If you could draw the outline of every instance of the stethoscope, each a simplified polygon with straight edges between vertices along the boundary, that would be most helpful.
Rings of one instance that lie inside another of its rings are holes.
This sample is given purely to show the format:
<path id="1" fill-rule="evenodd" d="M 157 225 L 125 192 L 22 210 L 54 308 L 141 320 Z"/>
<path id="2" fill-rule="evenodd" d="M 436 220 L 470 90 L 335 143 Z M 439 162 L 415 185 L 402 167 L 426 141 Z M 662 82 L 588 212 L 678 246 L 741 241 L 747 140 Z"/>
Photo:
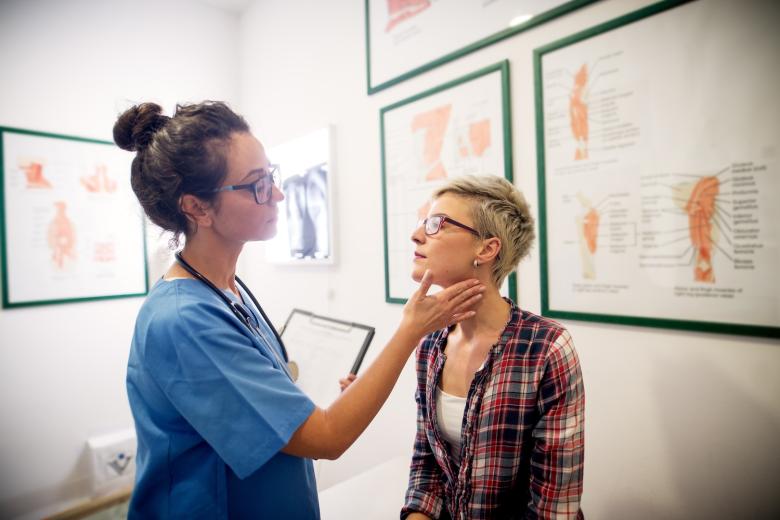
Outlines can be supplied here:
<path id="1" fill-rule="evenodd" d="M 174 257 L 187 272 L 203 283 L 226 303 L 233 313 L 256 337 L 262 338 L 262 333 L 254 322 L 253 317 L 244 306 L 233 301 L 196 269 L 183 259 L 181 252 L 177 252 Z M 236 275 L 235 280 L 250 298 L 255 307 L 271 330 L 282 350 L 285 359 L 281 359 L 272 345 L 269 348 L 288 376 L 293 381 L 298 380 L 299 370 L 297 364 L 293 361 L 289 361 L 288 353 L 281 337 L 257 300 L 245 283 Z"/>

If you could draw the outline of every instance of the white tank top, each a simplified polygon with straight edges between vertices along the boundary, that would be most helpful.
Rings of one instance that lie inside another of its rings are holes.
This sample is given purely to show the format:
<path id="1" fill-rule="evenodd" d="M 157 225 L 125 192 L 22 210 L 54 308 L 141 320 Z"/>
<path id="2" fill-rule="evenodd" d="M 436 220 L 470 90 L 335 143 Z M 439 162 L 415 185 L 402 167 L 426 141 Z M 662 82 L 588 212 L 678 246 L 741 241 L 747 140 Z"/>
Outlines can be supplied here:
<path id="1" fill-rule="evenodd" d="M 462 425 L 467 398 L 454 396 L 443 391 L 437 385 L 436 392 L 436 417 L 440 432 L 445 441 L 450 445 L 450 454 L 457 462 L 460 458 Z"/>

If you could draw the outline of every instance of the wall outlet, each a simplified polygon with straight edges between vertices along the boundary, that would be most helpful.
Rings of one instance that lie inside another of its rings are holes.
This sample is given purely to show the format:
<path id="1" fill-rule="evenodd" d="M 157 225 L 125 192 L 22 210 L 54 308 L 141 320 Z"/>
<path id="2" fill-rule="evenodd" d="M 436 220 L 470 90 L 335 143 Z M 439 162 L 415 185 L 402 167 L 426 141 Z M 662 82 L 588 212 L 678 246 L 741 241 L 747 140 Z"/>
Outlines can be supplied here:
<path id="1" fill-rule="evenodd" d="M 88 438 L 87 443 L 92 463 L 92 488 L 94 494 L 101 494 L 121 488 L 132 484 L 135 476 L 136 438 L 134 429 L 130 428 L 104 435 Z"/>

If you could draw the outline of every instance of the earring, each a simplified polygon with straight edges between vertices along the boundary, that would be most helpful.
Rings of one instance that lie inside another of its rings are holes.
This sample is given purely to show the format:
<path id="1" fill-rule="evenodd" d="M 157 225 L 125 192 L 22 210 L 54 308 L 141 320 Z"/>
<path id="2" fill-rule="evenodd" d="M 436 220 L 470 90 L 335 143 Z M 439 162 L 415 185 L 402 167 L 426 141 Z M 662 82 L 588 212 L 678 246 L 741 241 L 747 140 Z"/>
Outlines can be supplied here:
<path id="1" fill-rule="evenodd" d="M 473 267 L 475 268 L 479 267 L 480 264 L 478 260 L 476 258 L 473 262 Z"/>

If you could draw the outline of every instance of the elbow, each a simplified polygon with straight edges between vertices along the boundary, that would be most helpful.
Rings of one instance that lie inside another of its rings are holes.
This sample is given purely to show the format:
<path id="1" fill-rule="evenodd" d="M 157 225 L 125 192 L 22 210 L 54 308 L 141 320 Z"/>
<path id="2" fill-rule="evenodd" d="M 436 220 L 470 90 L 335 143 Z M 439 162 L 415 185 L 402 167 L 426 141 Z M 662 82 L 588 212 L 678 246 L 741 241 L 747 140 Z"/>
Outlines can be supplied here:
<path id="1" fill-rule="evenodd" d="M 321 438 L 324 441 L 321 445 L 322 452 L 320 458 L 328 460 L 335 460 L 339 458 L 344 454 L 351 444 L 344 436 L 342 431 L 330 421 L 327 411 L 325 415 L 326 420 L 324 423 L 324 427 Z"/>
<path id="2" fill-rule="evenodd" d="M 324 451 L 323 458 L 330 460 L 335 460 L 341 457 L 352 444 L 336 432 L 331 431 L 329 436 L 330 442 L 327 442 Z"/>
<path id="3" fill-rule="evenodd" d="M 349 447 L 349 444 L 343 442 L 338 437 L 332 436 L 325 437 L 330 440 L 321 446 L 321 453 L 319 458 L 330 460 L 335 460 L 341 457 Z"/>
<path id="4" fill-rule="evenodd" d="M 328 460 L 335 460 L 339 458 L 343 455 L 346 450 L 346 447 L 333 446 L 326 448 L 325 452 L 321 458 Z"/>

